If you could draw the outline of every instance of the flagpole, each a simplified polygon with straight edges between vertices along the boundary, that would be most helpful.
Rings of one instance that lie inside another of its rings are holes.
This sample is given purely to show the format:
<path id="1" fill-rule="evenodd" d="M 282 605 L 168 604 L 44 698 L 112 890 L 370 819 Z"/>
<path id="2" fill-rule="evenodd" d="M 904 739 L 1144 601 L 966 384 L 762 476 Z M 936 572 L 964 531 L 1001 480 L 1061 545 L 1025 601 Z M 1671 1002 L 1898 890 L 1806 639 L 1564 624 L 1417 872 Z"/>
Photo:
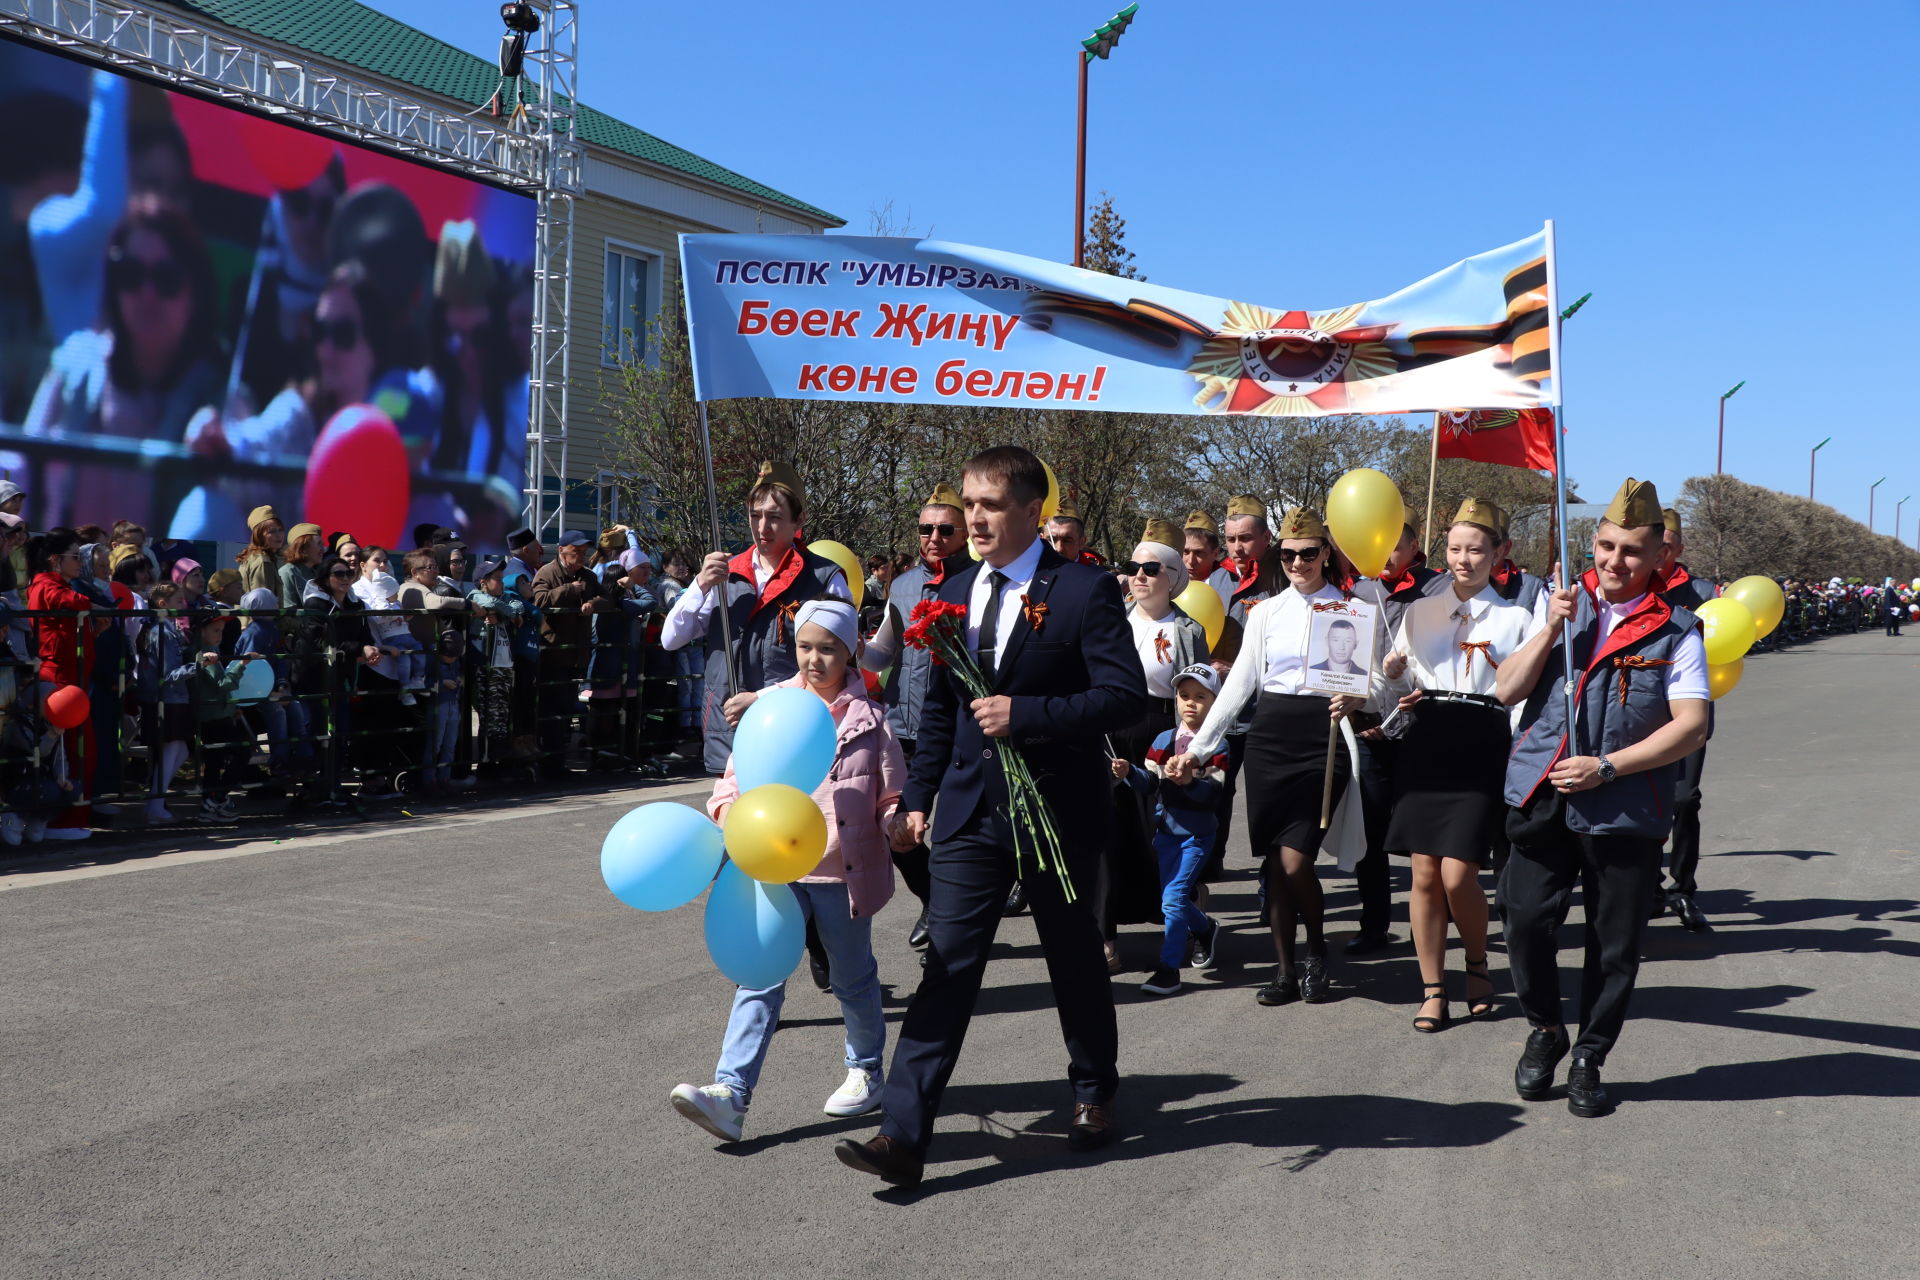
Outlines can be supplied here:
<path id="1" fill-rule="evenodd" d="M 1431 530 L 1435 499 L 1438 453 L 1438 438 L 1441 415 L 1440 411 L 1434 411 L 1430 448 L 1429 481 L 1422 544 L 1422 550 L 1431 553 Z"/>
<path id="2" fill-rule="evenodd" d="M 1549 359 L 1554 413 L 1553 436 L 1555 463 L 1555 506 L 1560 574 L 1559 589 L 1571 589 L 1575 577 L 1569 554 L 1566 501 L 1564 386 L 1561 347 L 1561 319 L 1558 302 L 1555 222 L 1549 218 L 1545 224 L 1547 301 L 1549 325 Z M 1573 665 L 1573 627 L 1567 624 L 1562 630 L 1564 678 L 1569 752 L 1577 750 L 1575 692 L 1577 687 Z"/>
<path id="3" fill-rule="evenodd" d="M 701 449 L 709 507 L 713 548 L 718 551 L 724 550 L 707 406 L 705 400 L 696 400 Z M 734 668 L 734 649 L 732 643 L 726 584 L 723 579 L 715 609 L 721 632 L 726 672 L 728 694 L 730 698 L 738 692 L 738 683 Z"/>

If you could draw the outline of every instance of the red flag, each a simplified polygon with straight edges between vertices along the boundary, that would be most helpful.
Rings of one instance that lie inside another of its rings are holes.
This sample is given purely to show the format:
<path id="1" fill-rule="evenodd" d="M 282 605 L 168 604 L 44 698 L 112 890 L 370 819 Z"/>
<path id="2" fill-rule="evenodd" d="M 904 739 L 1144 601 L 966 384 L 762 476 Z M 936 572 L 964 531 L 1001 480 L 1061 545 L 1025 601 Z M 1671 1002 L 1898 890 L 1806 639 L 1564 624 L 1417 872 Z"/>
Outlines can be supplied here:
<path id="1" fill-rule="evenodd" d="M 1554 416 L 1551 408 L 1515 410 L 1443 411 L 1437 415 L 1436 457 L 1472 460 L 1550 472 L 1555 471 Z"/>

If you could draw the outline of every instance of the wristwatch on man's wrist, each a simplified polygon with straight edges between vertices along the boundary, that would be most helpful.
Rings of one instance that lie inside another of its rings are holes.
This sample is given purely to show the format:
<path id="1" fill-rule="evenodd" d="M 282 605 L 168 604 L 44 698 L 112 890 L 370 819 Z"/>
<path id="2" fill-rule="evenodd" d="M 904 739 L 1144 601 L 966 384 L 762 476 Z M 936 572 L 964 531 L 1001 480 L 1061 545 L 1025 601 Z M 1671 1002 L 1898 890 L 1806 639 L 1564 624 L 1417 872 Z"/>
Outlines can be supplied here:
<path id="1" fill-rule="evenodd" d="M 1613 782 L 1617 776 L 1616 766 L 1604 755 L 1600 755 L 1598 759 L 1598 771 L 1600 779 L 1603 784 Z"/>

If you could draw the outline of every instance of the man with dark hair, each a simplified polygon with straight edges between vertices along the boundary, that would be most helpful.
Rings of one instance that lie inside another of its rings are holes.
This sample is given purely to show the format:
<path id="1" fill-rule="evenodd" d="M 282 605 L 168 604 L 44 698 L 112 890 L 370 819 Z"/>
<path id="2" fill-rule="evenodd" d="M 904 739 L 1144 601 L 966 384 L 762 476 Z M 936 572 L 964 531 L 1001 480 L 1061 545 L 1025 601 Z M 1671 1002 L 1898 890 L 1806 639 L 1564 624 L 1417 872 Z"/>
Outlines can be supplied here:
<path id="1" fill-rule="evenodd" d="M 1609 506 L 1593 537 L 1594 567 L 1582 575 L 1580 591 L 1561 588 L 1550 600 L 1547 627 L 1498 668 L 1497 691 L 1502 703 L 1527 703 L 1505 777 L 1511 850 L 1499 883 L 1516 996 L 1533 1029 L 1515 1071 L 1516 1092 L 1527 1101 L 1547 1098 L 1559 1059 L 1573 1052 L 1566 1094 L 1570 1113 L 1582 1117 L 1600 1116 L 1611 1108 L 1599 1072 L 1623 1025 L 1637 973 L 1648 902 L 1660 878 L 1660 851 L 1671 825 L 1669 805 L 1681 760 L 1705 742 L 1710 691 L 1698 620 L 1654 591 L 1664 525 L 1653 485 L 1629 479 Z M 1562 1018 L 1557 939 L 1576 882 L 1582 886 L 1587 942 L 1580 1003 L 1581 1035 L 1571 1041 Z M 1572 623 L 1571 644 L 1560 644 L 1561 631 Z M 1569 671 L 1576 685 L 1570 699 L 1564 692 Z"/>
<path id="2" fill-rule="evenodd" d="M 1090 548 L 1083 516 L 1079 508 L 1070 499 L 1063 497 L 1058 504 L 1054 515 L 1047 520 L 1043 538 L 1055 552 L 1070 562 L 1098 566 L 1106 564 L 1104 558 Z"/>
<path id="3" fill-rule="evenodd" d="M 970 539 L 981 561 L 945 578 L 937 598 L 967 608 L 967 637 L 993 693 L 976 701 L 949 668 L 935 669 L 929 681 L 915 754 L 892 834 L 896 848 L 926 839 L 937 793 L 937 821 L 932 827 L 930 938 L 922 982 L 904 1018 L 884 1096 L 885 1120 L 875 1138 L 838 1143 L 835 1154 L 848 1166 L 898 1185 L 918 1184 L 942 1096 L 970 1020 L 1006 897 L 1016 877 L 1024 879 L 1066 1040 L 1074 1103 L 1069 1145 L 1082 1150 L 1104 1145 L 1113 1135 L 1112 1099 L 1118 1086 L 1116 1020 L 1101 931 L 1089 901 L 1100 852 L 1109 838 L 1110 786 L 1105 735 L 1133 725 L 1146 711 L 1146 688 L 1116 579 L 1099 569 L 1067 562 L 1036 539 L 1046 475 L 1038 459 L 1024 449 L 1000 446 L 968 461 L 962 491 Z M 1021 746 L 1059 830 L 1063 867 L 1080 894 L 1070 900 L 1058 872 L 1017 863 L 1006 777 L 992 743 L 1003 738 Z"/>

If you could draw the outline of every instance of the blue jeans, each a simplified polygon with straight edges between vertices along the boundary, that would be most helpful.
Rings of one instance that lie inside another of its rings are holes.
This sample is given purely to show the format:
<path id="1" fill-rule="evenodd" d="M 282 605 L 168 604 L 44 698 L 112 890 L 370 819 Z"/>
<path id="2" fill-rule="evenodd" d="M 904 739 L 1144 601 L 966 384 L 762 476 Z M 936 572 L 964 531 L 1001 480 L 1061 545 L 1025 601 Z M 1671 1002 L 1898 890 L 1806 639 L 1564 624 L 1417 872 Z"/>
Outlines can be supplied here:
<path id="1" fill-rule="evenodd" d="M 400 650 L 399 656 L 394 659 L 397 678 L 402 689 L 419 691 L 425 687 L 427 675 L 427 655 L 421 641 L 407 630 L 398 630 L 383 638 L 377 638 L 376 643 L 382 647 Z"/>
<path id="2" fill-rule="evenodd" d="M 1165 925 L 1160 960 L 1161 966 L 1177 970 L 1186 965 L 1189 936 L 1208 929 L 1212 921 L 1192 902 L 1192 894 L 1211 853 L 1211 841 L 1157 830 L 1153 838 L 1163 892 L 1161 905 Z"/>
<path id="3" fill-rule="evenodd" d="M 878 1073 L 882 1067 L 885 1043 L 885 1024 L 876 962 L 870 948 L 871 918 L 850 916 L 846 885 L 838 883 L 795 883 L 791 885 L 804 914 L 811 919 L 828 954 L 833 993 L 840 1003 L 846 1028 L 845 1059 L 848 1068 Z M 785 983 L 762 989 L 736 988 L 714 1081 L 733 1087 L 743 1107 L 749 1103 L 784 1005 Z"/>
<path id="4" fill-rule="evenodd" d="M 460 699 L 459 691 L 437 690 L 432 694 L 428 712 L 425 779 L 430 782 L 448 781 L 458 742 Z"/>

